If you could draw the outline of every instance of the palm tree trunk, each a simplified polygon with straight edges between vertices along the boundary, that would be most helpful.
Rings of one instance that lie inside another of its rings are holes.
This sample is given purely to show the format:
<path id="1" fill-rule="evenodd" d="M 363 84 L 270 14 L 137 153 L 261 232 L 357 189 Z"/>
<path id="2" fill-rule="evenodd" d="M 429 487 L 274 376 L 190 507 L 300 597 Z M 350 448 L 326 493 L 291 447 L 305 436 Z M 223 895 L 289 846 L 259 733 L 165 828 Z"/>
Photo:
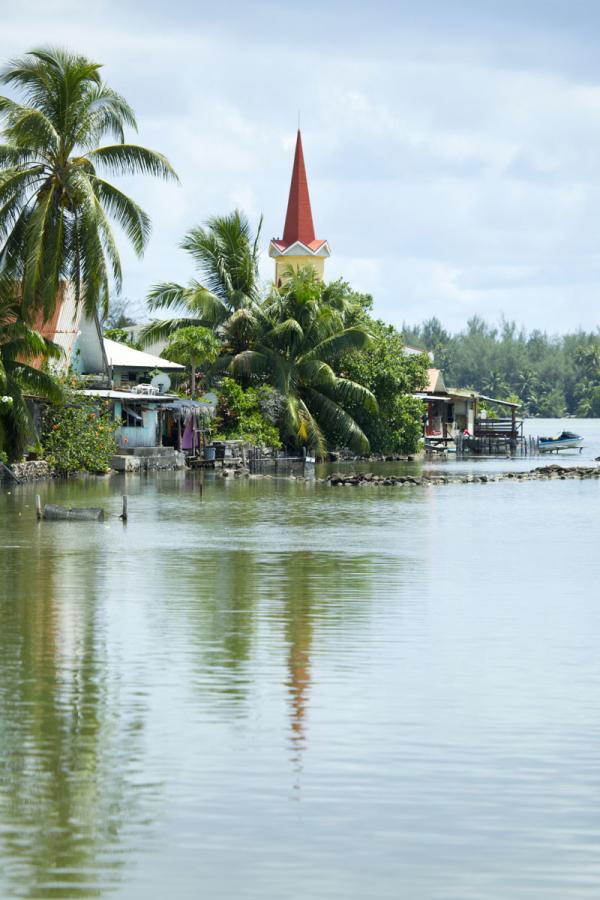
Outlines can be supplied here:
<path id="1" fill-rule="evenodd" d="M 190 361 L 191 367 L 191 399 L 194 399 L 196 390 L 196 357 L 192 356 Z"/>

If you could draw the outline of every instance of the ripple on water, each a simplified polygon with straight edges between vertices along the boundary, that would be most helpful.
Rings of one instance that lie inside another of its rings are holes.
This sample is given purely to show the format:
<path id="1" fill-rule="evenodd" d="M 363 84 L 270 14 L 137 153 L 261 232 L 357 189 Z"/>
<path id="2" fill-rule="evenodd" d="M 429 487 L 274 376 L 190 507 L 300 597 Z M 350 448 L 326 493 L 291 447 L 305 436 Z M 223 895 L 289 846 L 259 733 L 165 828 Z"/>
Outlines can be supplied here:
<path id="1" fill-rule="evenodd" d="M 129 483 L 130 519 L 125 529 L 118 521 L 120 481 L 35 487 L 59 502 L 99 501 L 111 515 L 108 528 L 37 522 L 18 513 L 32 491 L 0 496 L 0 540 L 3 574 L 0 590 L 0 896 L 162 898 L 176 889 L 176 897 L 249 898 L 301 897 L 460 900 L 597 898 L 600 832 L 598 738 L 600 612 L 593 587 L 599 578 L 597 486 L 587 483 L 452 485 L 431 491 L 339 490 L 297 482 L 206 483 L 201 503 L 193 480 L 169 475 Z"/>

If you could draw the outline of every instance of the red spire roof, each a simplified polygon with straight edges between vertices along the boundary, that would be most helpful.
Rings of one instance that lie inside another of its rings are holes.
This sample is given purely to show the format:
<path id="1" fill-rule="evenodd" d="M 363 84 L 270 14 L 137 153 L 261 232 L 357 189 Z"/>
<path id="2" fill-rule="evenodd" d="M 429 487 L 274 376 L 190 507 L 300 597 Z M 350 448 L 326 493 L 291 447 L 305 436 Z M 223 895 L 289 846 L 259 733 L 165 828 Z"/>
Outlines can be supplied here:
<path id="1" fill-rule="evenodd" d="M 315 235 L 306 173 L 303 152 L 300 129 L 298 130 L 288 204 L 283 235 L 282 243 L 288 246 L 299 240 L 307 246 L 315 242 Z"/>

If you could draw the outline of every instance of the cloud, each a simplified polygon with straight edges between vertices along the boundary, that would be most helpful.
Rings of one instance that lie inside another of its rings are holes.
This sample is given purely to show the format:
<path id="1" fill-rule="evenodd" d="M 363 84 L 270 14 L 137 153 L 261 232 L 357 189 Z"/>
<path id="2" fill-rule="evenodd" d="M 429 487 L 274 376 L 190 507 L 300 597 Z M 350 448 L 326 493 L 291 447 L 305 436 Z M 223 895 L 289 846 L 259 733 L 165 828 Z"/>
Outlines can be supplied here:
<path id="1" fill-rule="evenodd" d="M 264 212 L 265 257 L 260 270 L 268 278 L 267 241 L 282 232 L 297 115 L 300 108 L 316 230 L 333 246 L 328 271 L 375 295 L 377 313 L 398 324 L 433 315 L 458 328 L 472 313 L 493 318 L 503 312 L 532 327 L 555 329 L 600 325 L 597 298 L 600 285 L 600 62 L 596 57 L 600 12 L 593 3 L 561 3 L 472 2 L 411 4 L 304 3 L 302 9 L 271 3 L 214 5 L 209 3 L 137 4 L 104 0 L 88 8 L 76 3 L 28 3 L 6 10 L 0 38 L 0 56 L 8 58 L 38 44 L 61 43 L 105 62 L 105 78 L 128 98 L 139 115 L 139 141 L 166 152 L 181 176 L 182 187 L 141 179 L 123 179 L 123 185 L 152 215 L 153 238 L 142 262 L 124 249 L 125 294 L 142 298 L 151 284 L 162 279 L 188 280 L 193 271 L 178 245 L 186 228 L 241 205 L 255 221 Z"/>

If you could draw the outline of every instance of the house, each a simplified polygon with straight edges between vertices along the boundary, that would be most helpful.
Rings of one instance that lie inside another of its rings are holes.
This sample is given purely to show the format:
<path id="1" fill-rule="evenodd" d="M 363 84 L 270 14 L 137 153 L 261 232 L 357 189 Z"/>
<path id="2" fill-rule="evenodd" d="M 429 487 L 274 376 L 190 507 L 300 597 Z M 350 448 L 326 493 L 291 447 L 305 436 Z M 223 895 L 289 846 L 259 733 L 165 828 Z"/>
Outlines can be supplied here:
<path id="1" fill-rule="evenodd" d="M 59 345 L 64 354 L 57 364 L 58 370 L 65 373 L 70 370 L 82 376 L 86 386 L 82 393 L 110 404 L 118 428 L 115 433 L 118 446 L 126 452 L 146 451 L 150 448 L 197 449 L 208 418 L 214 416 L 214 403 L 188 400 L 169 393 L 171 375 L 184 371 L 185 367 L 153 354 L 144 352 L 103 337 L 97 317 L 88 317 L 75 300 L 74 290 L 63 282 L 53 315 L 49 320 L 36 322 L 36 327 L 45 337 Z"/>
<path id="2" fill-rule="evenodd" d="M 447 388 L 442 372 L 435 368 L 429 368 L 426 390 L 414 394 L 425 403 L 424 422 L 424 434 L 426 449 L 443 449 L 452 444 L 474 452 L 506 450 L 507 446 L 513 449 L 523 438 L 523 423 L 515 418 L 519 404 L 485 396 L 472 389 Z M 509 415 L 489 414 L 488 408 L 508 411 Z"/>
<path id="3" fill-rule="evenodd" d="M 158 384 L 161 394 L 170 388 L 170 380 L 169 375 L 183 372 L 185 367 L 149 353 L 132 348 L 125 344 L 104 338 L 103 343 L 108 365 L 109 379 L 114 387 L 123 390 L 132 388 L 141 383 L 147 383 L 161 374 L 165 376 L 162 386 Z"/>

